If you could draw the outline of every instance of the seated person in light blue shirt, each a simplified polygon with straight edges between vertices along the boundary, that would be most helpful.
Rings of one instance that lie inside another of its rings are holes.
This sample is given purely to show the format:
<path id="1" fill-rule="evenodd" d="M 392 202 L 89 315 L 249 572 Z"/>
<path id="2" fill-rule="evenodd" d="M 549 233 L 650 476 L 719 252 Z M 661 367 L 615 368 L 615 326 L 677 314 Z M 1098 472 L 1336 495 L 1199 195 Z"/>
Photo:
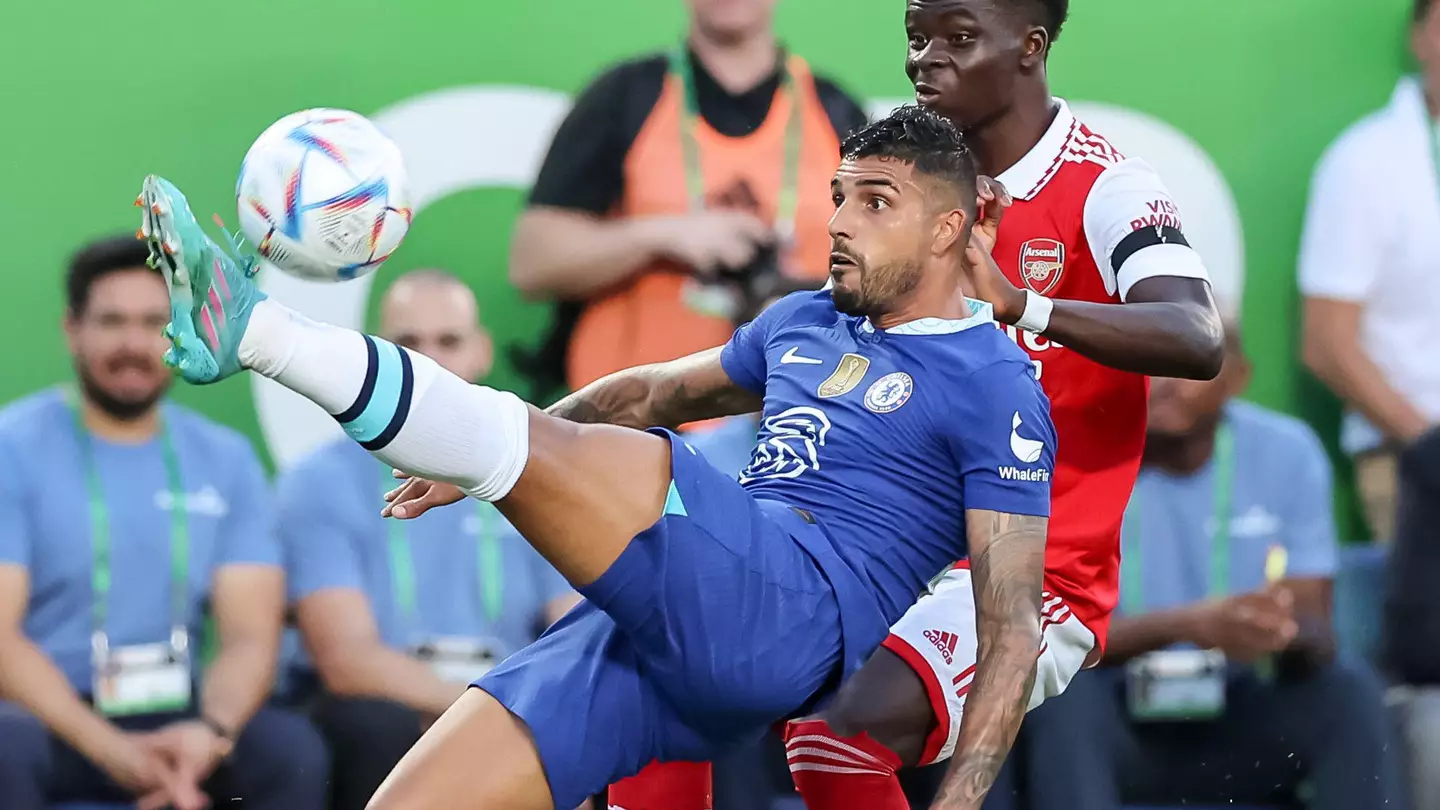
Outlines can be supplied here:
<path id="1" fill-rule="evenodd" d="M 263 706 L 273 678 L 283 616 L 283 572 L 263 470 L 245 438 L 163 400 L 171 375 L 161 363 L 170 304 L 162 276 L 145 266 L 146 247 L 128 236 L 93 244 L 76 255 L 68 272 L 66 334 L 79 386 L 40 392 L 0 410 L 0 805 L 9 810 L 41 810 L 57 802 L 141 800 L 142 806 L 191 810 L 240 802 L 255 810 L 309 810 L 323 802 L 327 760 L 322 740 L 308 720 Z M 219 655 L 201 676 L 197 643 L 207 601 L 219 634 Z"/>
<path id="2" fill-rule="evenodd" d="M 354 443 L 346 439 L 323 448 L 288 471 L 279 482 L 281 537 L 285 546 L 291 598 L 308 657 L 294 666 L 315 671 L 323 694 L 316 700 L 314 717 L 330 741 L 334 757 L 334 810 L 360 810 L 403 754 L 417 741 L 423 728 L 449 706 L 482 671 L 527 644 L 578 600 L 566 582 L 509 526 L 492 505 L 473 500 L 408 522 L 381 519 L 382 494 L 397 484 L 387 468 Z M 440 271 L 416 271 L 395 281 L 382 302 L 380 333 L 392 342 L 427 355 L 457 375 L 479 381 L 490 369 L 491 345 L 478 320 L 477 303 L 469 287 Z"/>
<path id="3" fill-rule="evenodd" d="M 1064 695 L 1031 713 L 1023 727 L 1033 810 L 1115 810 L 1127 802 L 1221 804 L 1304 800 L 1312 810 L 1382 808 L 1393 793 L 1381 685 L 1363 666 L 1335 660 L 1330 611 L 1331 589 L 1337 558 L 1329 461 L 1313 431 L 1300 420 L 1235 400 L 1250 378 L 1237 329 L 1227 328 L 1227 357 L 1221 375 L 1212 381 L 1153 380 L 1145 459 L 1122 531 L 1121 601 L 1100 668 L 1079 673 Z"/>

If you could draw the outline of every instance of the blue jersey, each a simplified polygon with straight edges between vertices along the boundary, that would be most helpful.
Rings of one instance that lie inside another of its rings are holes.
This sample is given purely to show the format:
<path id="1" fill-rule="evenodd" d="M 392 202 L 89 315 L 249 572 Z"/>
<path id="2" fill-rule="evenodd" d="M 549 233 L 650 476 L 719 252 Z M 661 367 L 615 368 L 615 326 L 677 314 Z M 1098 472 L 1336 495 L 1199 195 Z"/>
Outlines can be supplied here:
<path id="1" fill-rule="evenodd" d="M 924 319 L 877 332 L 866 319 L 838 314 L 829 291 L 793 293 L 738 330 L 722 351 L 722 366 L 735 383 L 764 397 L 764 407 L 756 448 L 739 481 L 755 497 L 806 510 L 829 532 L 845 562 L 873 587 L 883 612 L 893 621 L 910 606 L 925 583 L 949 564 L 966 556 L 965 509 L 1048 516 L 1056 439 L 1046 399 L 1029 358 L 997 327 L 989 304 L 971 302 L 975 314 L 963 320 Z"/>
<path id="2" fill-rule="evenodd" d="M 728 376 L 765 399 L 755 448 L 738 484 L 671 431 L 655 430 L 670 442 L 671 481 L 662 517 L 634 538 L 603 575 L 579 589 L 586 600 L 532 645 L 503 662 L 477 683 L 530 728 L 557 807 L 569 807 L 653 761 L 703 761 L 757 738 L 778 719 L 808 714 L 846 677 L 858 671 L 931 577 L 965 554 L 966 509 L 1048 516 L 1055 440 L 1047 403 L 1028 357 L 997 327 L 987 305 L 961 321 L 921 320 L 877 334 L 864 319 L 837 314 L 828 291 L 790 295 L 738 331 L 720 355 Z"/>

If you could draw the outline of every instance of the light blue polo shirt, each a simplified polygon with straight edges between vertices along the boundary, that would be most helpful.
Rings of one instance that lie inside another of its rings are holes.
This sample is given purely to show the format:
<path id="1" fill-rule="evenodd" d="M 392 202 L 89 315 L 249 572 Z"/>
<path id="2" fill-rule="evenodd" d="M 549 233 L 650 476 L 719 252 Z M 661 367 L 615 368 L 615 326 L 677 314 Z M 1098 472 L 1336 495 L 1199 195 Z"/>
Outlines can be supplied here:
<path id="1" fill-rule="evenodd" d="M 31 592 L 24 622 L 24 633 L 52 658 L 79 692 L 91 692 L 92 579 L 92 532 L 85 462 L 74 415 L 60 388 L 26 397 L 0 410 L 0 562 L 27 567 Z M 190 626 L 194 651 L 214 573 L 222 566 L 241 563 L 279 565 L 282 559 L 275 537 L 270 496 L 262 467 L 245 437 L 176 405 L 164 404 L 161 411 L 178 459 L 190 546 L 188 601 L 184 621 Z M 174 506 L 160 437 L 138 444 L 118 444 L 91 436 L 94 460 L 110 522 L 111 591 L 106 629 L 112 646 L 166 642 L 172 629 L 171 510 Z"/>
<path id="2" fill-rule="evenodd" d="M 1240 400 L 1226 405 L 1223 415 L 1233 433 L 1234 460 L 1229 513 L 1229 573 L 1226 591 L 1231 594 L 1255 590 L 1263 586 L 1265 561 L 1272 547 L 1279 545 L 1287 551 L 1287 578 L 1330 578 L 1336 573 L 1338 550 L 1332 507 L 1332 472 L 1329 460 L 1312 428 L 1300 420 Z M 1142 468 L 1124 521 L 1122 550 L 1139 546 L 1140 603 L 1149 612 L 1203 601 L 1210 595 L 1216 496 L 1216 462 L 1213 457 L 1204 467 L 1189 476 L 1175 476 L 1151 467 Z M 1122 590 L 1133 577 L 1134 555 L 1122 558 Z M 1121 599 L 1122 611 L 1131 595 L 1125 591 Z"/>
<path id="3" fill-rule="evenodd" d="M 712 466 L 731 477 L 736 477 L 748 466 L 757 442 L 758 419 L 752 415 L 738 415 L 723 419 L 716 423 L 686 432 L 685 441 L 701 453 Z"/>
<path id="4" fill-rule="evenodd" d="M 385 644 L 403 650 L 436 636 L 454 636 L 498 642 L 497 655 L 509 655 L 534 640 L 543 629 L 545 604 L 572 591 L 566 581 L 488 504 L 470 499 L 436 510 L 410 522 L 381 518 L 382 492 L 393 485 L 388 468 L 347 439 L 321 448 L 286 472 L 277 483 L 281 539 L 285 554 L 291 604 L 319 591 L 338 588 L 358 589 L 366 595 Z M 414 571 L 416 609 L 413 616 L 403 612 L 391 563 L 391 531 L 399 528 Z M 291 657 L 290 666 L 310 668 L 303 656 Z M 482 561 L 499 563 L 498 573 L 482 571 Z M 484 557 L 480 543 L 494 540 L 494 551 Z M 487 597 L 499 610 L 489 615 Z M 485 595 L 493 587 L 499 588 L 499 597 Z"/>

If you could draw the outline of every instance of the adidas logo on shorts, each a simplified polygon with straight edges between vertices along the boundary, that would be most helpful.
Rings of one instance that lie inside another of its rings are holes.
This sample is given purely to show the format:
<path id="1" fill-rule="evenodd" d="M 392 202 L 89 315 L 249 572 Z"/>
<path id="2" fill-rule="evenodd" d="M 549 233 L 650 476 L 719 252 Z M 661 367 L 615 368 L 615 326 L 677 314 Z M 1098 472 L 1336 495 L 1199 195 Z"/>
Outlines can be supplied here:
<path id="1" fill-rule="evenodd" d="M 953 665 L 953 658 L 958 642 L 958 638 L 954 633 L 935 630 L 928 630 L 924 632 L 925 638 L 933 643 L 942 655 L 947 665 Z"/>

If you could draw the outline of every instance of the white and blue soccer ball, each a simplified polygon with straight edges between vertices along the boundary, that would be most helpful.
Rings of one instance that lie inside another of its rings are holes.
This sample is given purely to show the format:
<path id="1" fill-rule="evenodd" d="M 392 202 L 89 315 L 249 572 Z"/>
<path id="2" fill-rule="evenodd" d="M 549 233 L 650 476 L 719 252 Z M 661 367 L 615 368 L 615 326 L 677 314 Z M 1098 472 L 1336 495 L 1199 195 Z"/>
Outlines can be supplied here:
<path id="1" fill-rule="evenodd" d="M 391 255 L 406 235 L 411 218 L 405 167 L 399 148 L 370 121 L 356 112 L 318 107 L 288 115 L 268 127 L 251 146 L 242 164 L 236 191 L 241 232 L 262 258 L 291 275 L 315 281 L 345 281 L 373 272 Z"/>

